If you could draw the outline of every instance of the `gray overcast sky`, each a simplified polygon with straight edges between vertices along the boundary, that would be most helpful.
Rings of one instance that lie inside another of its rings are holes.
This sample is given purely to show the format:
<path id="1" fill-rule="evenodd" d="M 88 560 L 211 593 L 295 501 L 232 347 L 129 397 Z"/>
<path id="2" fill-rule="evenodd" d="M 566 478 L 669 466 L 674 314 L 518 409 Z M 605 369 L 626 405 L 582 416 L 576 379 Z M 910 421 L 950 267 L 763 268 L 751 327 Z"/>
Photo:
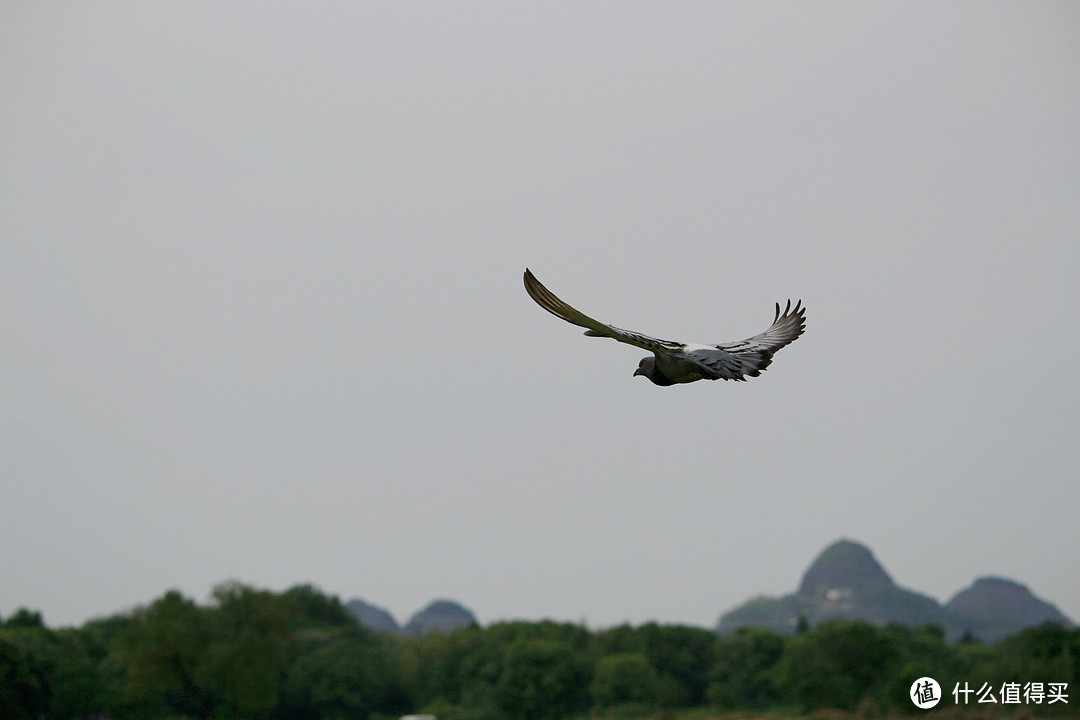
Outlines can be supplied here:
<path id="1" fill-rule="evenodd" d="M 460 600 L 486 622 L 509 618 L 714 624 L 720 613 L 759 593 L 790 593 L 814 555 L 841 536 L 867 543 L 898 583 L 945 600 L 983 574 L 1013 577 L 1079 621 L 1080 302 L 1080 5 L 1071 2 L 837 3 L 556 3 L 6 2 L 0 10 L 0 495 L 0 613 L 37 607 L 51 624 L 71 624 L 150 601 L 173 586 L 200 600 L 227 578 L 277 590 L 302 581 L 384 606 L 402 620 L 437 596 Z M 660 388 L 632 375 L 642 351 L 589 337 L 538 308 L 521 288 L 526 265 L 558 295 L 601 320 L 662 337 L 693 342 L 736 341 L 766 328 L 776 300 L 804 299 L 808 332 L 753 381 Z"/>

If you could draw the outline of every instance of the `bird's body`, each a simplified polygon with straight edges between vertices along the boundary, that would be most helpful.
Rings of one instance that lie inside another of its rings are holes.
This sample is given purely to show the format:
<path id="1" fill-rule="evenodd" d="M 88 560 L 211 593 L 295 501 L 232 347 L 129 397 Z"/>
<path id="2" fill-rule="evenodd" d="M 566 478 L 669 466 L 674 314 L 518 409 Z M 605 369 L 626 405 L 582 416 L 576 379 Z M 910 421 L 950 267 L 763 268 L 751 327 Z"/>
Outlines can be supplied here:
<path id="1" fill-rule="evenodd" d="M 666 386 L 706 379 L 744 380 L 747 376 L 756 377 L 771 364 L 774 353 L 801 336 L 805 326 L 805 310 L 799 301 L 792 309 L 790 299 L 782 315 L 778 303 L 773 323 L 766 331 L 740 342 L 707 345 L 661 340 L 601 323 L 570 306 L 548 291 L 527 268 L 523 277 L 527 292 L 541 307 L 568 322 L 586 328 L 586 336 L 607 337 L 653 352 L 653 356 L 642 359 L 634 375 L 643 375 L 657 385 Z"/>

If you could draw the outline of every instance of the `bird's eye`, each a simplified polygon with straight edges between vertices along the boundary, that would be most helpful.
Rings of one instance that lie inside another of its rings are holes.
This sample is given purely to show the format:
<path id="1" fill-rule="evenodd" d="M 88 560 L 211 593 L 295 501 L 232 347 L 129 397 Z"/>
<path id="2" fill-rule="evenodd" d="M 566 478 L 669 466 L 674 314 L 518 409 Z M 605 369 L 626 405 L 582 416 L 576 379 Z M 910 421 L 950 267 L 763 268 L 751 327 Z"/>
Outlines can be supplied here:
<path id="1" fill-rule="evenodd" d="M 642 359 L 639 363 L 639 368 L 641 368 L 645 367 L 646 363 L 646 359 Z"/>

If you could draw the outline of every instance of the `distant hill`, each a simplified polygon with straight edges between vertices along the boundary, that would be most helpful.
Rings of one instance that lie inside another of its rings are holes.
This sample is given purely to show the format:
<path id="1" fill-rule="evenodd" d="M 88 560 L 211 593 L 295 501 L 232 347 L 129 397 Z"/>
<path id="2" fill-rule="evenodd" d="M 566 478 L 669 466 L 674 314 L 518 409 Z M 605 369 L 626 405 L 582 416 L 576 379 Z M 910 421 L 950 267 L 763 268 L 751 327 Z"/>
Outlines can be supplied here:
<path id="1" fill-rule="evenodd" d="M 414 615 L 404 629 L 404 633 L 412 637 L 421 637 L 432 632 L 447 632 L 477 624 L 476 619 L 472 612 L 455 602 L 447 600 L 436 600 Z"/>
<path id="2" fill-rule="evenodd" d="M 360 599 L 353 599 L 345 604 L 345 608 L 356 617 L 361 625 L 377 632 L 384 632 L 401 633 L 400 627 L 392 615 L 385 609 L 368 603 Z"/>
<path id="3" fill-rule="evenodd" d="M 1072 626 L 1070 620 L 1053 605 L 1035 597 L 1026 586 L 1004 578 L 984 577 L 976 580 L 972 586 L 956 594 L 945 606 L 954 617 L 961 620 L 966 631 L 977 637 L 999 638 L 1014 633 L 1017 626 L 1026 627 L 1040 624 L 1047 621 L 1057 622 L 1067 628 Z"/>
<path id="4" fill-rule="evenodd" d="M 423 609 L 414 614 L 405 627 L 401 628 L 394 618 L 387 610 L 360 599 L 353 599 L 345 604 L 345 608 L 357 618 L 361 625 L 377 632 L 403 633 L 412 637 L 421 637 L 432 632 L 447 632 L 477 624 L 475 616 L 467 609 L 458 603 L 450 600 L 436 600 Z"/>
<path id="5" fill-rule="evenodd" d="M 868 548 L 858 543 L 847 540 L 839 540 L 824 550 L 805 573 L 798 591 L 801 596 L 814 597 L 825 593 L 834 588 L 848 588 L 855 589 L 877 584 L 884 586 L 894 585 L 892 579 L 877 561 Z"/>
<path id="6" fill-rule="evenodd" d="M 758 597 L 722 615 L 716 629 L 723 634 L 747 625 L 763 626 L 781 632 L 794 632 L 802 617 L 811 627 L 831 618 L 859 619 L 876 624 L 897 623 L 913 627 L 931 623 L 942 626 L 950 640 L 955 641 L 966 633 L 991 643 L 1027 627 L 1051 620 L 1071 628 L 1072 622 L 1052 605 L 1037 598 L 1023 585 L 999 578 L 981 578 L 970 588 L 959 593 L 945 606 L 929 596 L 897 586 L 867 547 L 849 540 L 841 540 L 826 548 L 814 561 L 804 574 L 797 593 L 778 598 Z"/>

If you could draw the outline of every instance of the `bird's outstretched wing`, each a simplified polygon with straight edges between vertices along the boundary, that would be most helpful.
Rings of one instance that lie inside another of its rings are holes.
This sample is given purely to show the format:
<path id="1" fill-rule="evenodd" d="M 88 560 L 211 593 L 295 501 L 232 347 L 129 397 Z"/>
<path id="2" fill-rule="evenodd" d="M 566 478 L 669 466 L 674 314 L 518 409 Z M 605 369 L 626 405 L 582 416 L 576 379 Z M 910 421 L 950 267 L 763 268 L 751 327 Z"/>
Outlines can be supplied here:
<path id="1" fill-rule="evenodd" d="M 793 309 L 789 298 L 782 314 L 779 303 L 775 307 L 774 322 L 766 331 L 740 342 L 721 344 L 717 344 L 718 348 L 734 354 L 766 350 L 773 353 L 791 343 L 801 335 L 805 328 L 805 311 L 799 300 Z"/>
<path id="2" fill-rule="evenodd" d="M 782 314 L 778 302 L 773 323 L 766 331 L 740 342 L 724 343 L 713 346 L 688 346 L 682 357 L 707 371 L 712 378 L 742 380 L 747 376 L 756 377 L 771 364 L 774 353 L 794 341 L 803 333 L 805 326 L 805 310 L 798 301 L 793 309 L 789 300 Z"/>
<path id="3" fill-rule="evenodd" d="M 789 299 L 783 313 L 777 303 L 773 324 L 764 332 L 742 341 L 712 345 L 687 344 L 655 338 L 602 323 L 584 314 L 562 301 L 538 281 L 527 268 L 524 274 L 524 282 L 527 292 L 541 307 L 567 322 L 585 328 L 587 336 L 606 337 L 650 351 L 657 355 L 657 362 L 665 377 L 676 382 L 684 382 L 700 379 L 744 380 L 747 376 L 756 377 L 771 364 L 774 353 L 794 341 L 803 333 L 805 326 L 805 310 L 799 301 L 793 308 Z"/>
<path id="4" fill-rule="evenodd" d="M 526 269 L 524 275 L 525 288 L 531 297 L 543 308 L 558 317 L 570 323 L 586 329 L 585 335 L 597 337 L 606 337 L 656 353 L 673 354 L 682 354 L 686 347 L 684 343 L 662 340 L 602 323 L 582 313 L 561 300 L 537 280 L 530 270 Z"/>

